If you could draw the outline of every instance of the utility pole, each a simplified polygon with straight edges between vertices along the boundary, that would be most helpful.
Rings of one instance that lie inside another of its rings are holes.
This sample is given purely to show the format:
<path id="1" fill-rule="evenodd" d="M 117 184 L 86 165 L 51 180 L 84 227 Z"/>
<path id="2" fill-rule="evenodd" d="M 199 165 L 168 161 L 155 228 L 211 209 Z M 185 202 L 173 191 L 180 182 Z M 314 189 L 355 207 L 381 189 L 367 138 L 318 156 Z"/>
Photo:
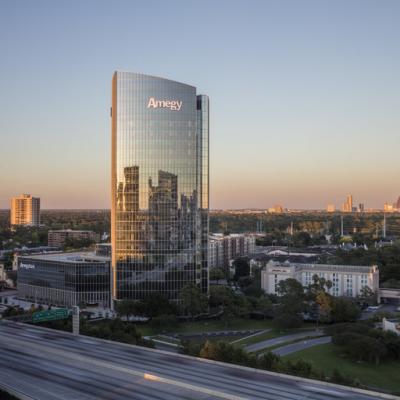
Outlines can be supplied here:
<path id="1" fill-rule="evenodd" d="M 383 227 L 383 237 L 385 240 L 386 236 L 386 215 L 384 212 Z"/>
<path id="2" fill-rule="evenodd" d="M 343 219 L 343 215 L 341 215 L 341 235 L 343 238 L 344 234 L 344 226 Z"/>
<path id="3" fill-rule="evenodd" d="M 73 308 L 72 319 L 72 331 L 73 335 L 79 335 L 79 330 L 80 326 L 79 325 L 80 311 L 78 306 L 74 306 Z"/>

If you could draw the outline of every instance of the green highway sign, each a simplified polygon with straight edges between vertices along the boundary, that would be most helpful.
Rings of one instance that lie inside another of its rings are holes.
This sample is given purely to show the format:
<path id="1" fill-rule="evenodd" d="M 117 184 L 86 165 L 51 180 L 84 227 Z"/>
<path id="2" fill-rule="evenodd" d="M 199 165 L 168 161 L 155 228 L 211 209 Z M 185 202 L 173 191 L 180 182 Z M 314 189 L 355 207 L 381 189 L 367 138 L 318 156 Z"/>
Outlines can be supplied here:
<path id="1" fill-rule="evenodd" d="M 63 319 L 68 318 L 69 314 L 69 313 L 68 309 L 63 308 L 61 309 L 55 309 L 43 311 L 36 312 L 32 314 L 32 319 L 33 323 L 36 323 L 49 321 Z"/>

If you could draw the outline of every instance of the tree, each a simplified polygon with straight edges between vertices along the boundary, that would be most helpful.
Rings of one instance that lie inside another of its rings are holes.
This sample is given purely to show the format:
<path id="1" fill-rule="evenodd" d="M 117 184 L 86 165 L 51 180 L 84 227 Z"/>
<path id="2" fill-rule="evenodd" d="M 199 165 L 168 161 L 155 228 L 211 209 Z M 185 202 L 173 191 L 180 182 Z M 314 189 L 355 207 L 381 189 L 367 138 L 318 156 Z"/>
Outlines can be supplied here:
<path id="1" fill-rule="evenodd" d="M 200 351 L 200 357 L 209 359 L 214 360 L 218 359 L 215 357 L 217 357 L 215 345 L 211 342 L 207 340 L 204 345 Z"/>
<path id="2" fill-rule="evenodd" d="M 314 279 L 312 283 L 308 285 L 307 290 L 307 296 L 309 300 L 316 301 L 317 296 L 322 292 L 327 293 L 332 286 L 332 282 L 331 281 L 319 276 L 315 274 L 312 279 Z"/>
<path id="3" fill-rule="evenodd" d="M 281 358 L 270 351 L 267 351 L 261 355 L 259 359 L 260 367 L 267 370 L 277 370 L 279 367 L 281 363 Z"/>
<path id="4" fill-rule="evenodd" d="M 213 280 L 217 281 L 217 284 L 220 282 L 218 281 L 226 278 L 226 275 L 224 271 L 220 268 L 213 268 L 211 269 L 210 270 L 210 274 L 209 279 L 215 281 Z"/>
<path id="5" fill-rule="evenodd" d="M 377 303 L 377 296 L 375 292 L 368 286 L 363 286 L 360 291 L 359 300 L 363 303 L 370 305 L 378 304 Z"/>
<path id="6" fill-rule="evenodd" d="M 272 302 L 269 297 L 263 296 L 259 298 L 258 298 L 255 305 L 255 311 L 256 311 L 262 314 L 264 318 L 271 315 L 273 310 L 273 307 Z"/>
<path id="7" fill-rule="evenodd" d="M 254 278 L 249 275 L 245 275 L 247 276 L 241 276 L 238 280 L 239 285 L 242 289 L 247 287 L 253 284 L 254 280 Z"/>
<path id="8" fill-rule="evenodd" d="M 189 284 L 184 286 L 181 292 L 181 299 L 182 303 L 183 311 L 192 318 L 196 315 L 205 312 L 207 309 L 207 297 L 201 292 L 200 288 L 193 284 Z"/>
<path id="9" fill-rule="evenodd" d="M 137 302 L 132 300 L 120 300 L 115 303 L 115 307 L 116 311 L 119 316 L 125 316 L 127 321 L 129 321 L 130 317 L 131 316 L 136 314 L 137 308 Z"/>
<path id="10" fill-rule="evenodd" d="M 144 316 L 145 315 L 149 317 L 154 317 L 162 315 L 168 315 L 177 314 L 177 308 L 175 304 L 169 301 L 168 297 L 160 293 L 153 293 L 148 295 L 143 299 L 142 304 Z"/>
<path id="11" fill-rule="evenodd" d="M 293 245 L 297 247 L 301 247 L 310 246 L 312 242 L 312 240 L 310 234 L 307 232 L 299 232 L 295 234 L 293 238 Z"/>
<path id="12" fill-rule="evenodd" d="M 283 300 L 286 301 L 290 299 L 297 300 L 301 299 L 302 301 L 304 298 L 304 291 L 303 287 L 300 282 L 292 278 L 288 278 L 288 279 L 280 281 L 277 286 L 277 293 L 281 301 Z"/>
<path id="13" fill-rule="evenodd" d="M 303 286 L 296 279 L 290 278 L 278 283 L 277 292 L 279 297 L 278 298 L 279 305 L 275 309 L 275 314 L 274 323 L 280 328 L 285 328 L 283 329 L 299 327 L 303 321 L 302 313 L 305 308 L 304 304 L 305 296 Z"/>
<path id="14" fill-rule="evenodd" d="M 357 361 L 365 361 L 374 362 L 378 365 L 383 357 L 387 354 L 387 349 L 385 345 L 380 341 L 371 337 L 366 336 L 362 335 L 358 335 L 358 337 L 356 337 L 352 340 L 348 340 L 343 344 L 345 352 L 352 358 Z"/>
<path id="15" fill-rule="evenodd" d="M 237 282 L 241 277 L 249 276 L 250 274 L 250 266 L 248 260 L 244 258 L 237 258 L 233 263 L 234 269 L 235 267 L 235 273 L 234 278 Z"/>
<path id="16" fill-rule="evenodd" d="M 234 293 L 231 288 L 224 286 L 211 286 L 210 288 L 210 292 L 209 301 L 210 307 L 232 307 L 234 303 L 235 299 L 235 297 Z"/>
<path id="17" fill-rule="evenodd" d="M 301 359 L 300 359 L 295 362 L 288 360 L 285 363 L 285 370 L 290 373 L 294 374 L 298 376 L 309 377 L 312 373 L 312 367 L 311 363 L 308 362 Z"/>
<path id="18" fill-rule="evenodd" d="M 67 238 L 65 241 L 63 248 L 64 251 L 70 249 L 76 249 L 85 248 L 89 247 L 95 243 L 95 241 L 91 239 L 87 238 L 80 239 L 72 238 Z"/>
<path id="19" fill-rule="evenodd" d="M 351 384 L 351 379 L 344 375 L 336 368 L 333 371 L 331 379 L 331 381 L 338 384 L 342 384 L 347 385 Z"/>
<path id="20" fill-rule="evenodd" d="M 332 312 L 331 310 L 332 321 L 336 323 L 343 322 L 353 322 L 359 319 L 361 312 L 360 308 L 358 307 L 352 299 L 343 297 L 333 297 L 332 300 Z"/>

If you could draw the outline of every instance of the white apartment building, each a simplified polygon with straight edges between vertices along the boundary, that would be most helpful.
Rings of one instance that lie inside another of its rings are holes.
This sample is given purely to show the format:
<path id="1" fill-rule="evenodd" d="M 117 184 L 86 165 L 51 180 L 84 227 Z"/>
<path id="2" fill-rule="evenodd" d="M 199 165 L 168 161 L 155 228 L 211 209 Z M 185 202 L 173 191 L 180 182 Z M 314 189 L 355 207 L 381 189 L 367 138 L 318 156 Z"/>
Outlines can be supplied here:
<path id="1" fill-rule="evenodd" d="M 209 237 L 209 268 L 228 267 L 231 260 L 235 258 L 255 253 L 255 235 L 247 234 L 232 234 L 228 235 L 218 234 L 211 234 Z"/>
<path id="2" fill-rule="evenodd" d="M 379 290 L 379 271 L 377 266 L 361 266 L 339 265 L 318 264 L 296 263 L 269 261 L 261 273 L 261 287 L 266 293 L 273 294 L 277 293 L 278 283 L 289 278 L 293 278 L 300 282 L 305 287 L 313 282 L 313 276 L 316 275 L 332 282 L 332 286 L 329 290 L 329 293 L 334 296 L 341 296 L 354 297 L 358 296 L 363 288 L 367 286 L 375 292 Z"/>

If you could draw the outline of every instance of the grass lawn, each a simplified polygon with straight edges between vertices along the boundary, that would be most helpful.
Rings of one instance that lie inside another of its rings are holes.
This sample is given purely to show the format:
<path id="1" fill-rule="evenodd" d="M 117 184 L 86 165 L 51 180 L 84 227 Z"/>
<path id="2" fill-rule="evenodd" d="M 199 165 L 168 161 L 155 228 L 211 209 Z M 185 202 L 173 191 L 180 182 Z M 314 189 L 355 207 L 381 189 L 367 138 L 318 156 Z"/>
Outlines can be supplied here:
<path id="1" fill-rule="evenodd" d="M 284 359 L 295 361 L 301 359 L 311 362 L 317 370 L 324 371 L 326 375 L 331 375 L 333 370 L 337 368 L 342 374 L 358 380 L 364 385 L 372 389 L 383 389 L 391 392 L 395 394 L 400 394 L 400 362 L 390 361 L 384 362 L 380 365 L 376 365 L 367 363 L 358 363 L 350 360 L 341 355 L 338 347 L 331 344 L 326 344 L 313 347 L 284 357 Z"/>
<path id="2" fill-rule="evenodd" d="M 150 324 L 136 325 L 137 329 L 145 336 L 150 335 L 154 335 L 162 333 L 170 334 L 170 335 L 175 333 L 184 334 L 197 333 L 213 331 L 221 331 L 225 330 L 229 331 L 236 330 L 259 330 L 271 328 L 272 324 L 272 320 L 260 320 L 240 318 L 232 318 L 227 325 L 225 321 L 219 320 L 200 321 L 188 322 L 182 322 L 178 323 L 172 328 L 165 329 L 161 328 L 157 329 L 152 328 Z"/>
<path id="3" fill-rule="evenodd" d="M 223 335 L 225 336 L 212 336 L 208 337 L 204 336 L 200 337 L 193 337 L 189 340 L 193 343 L 202 343 L 206 341 L 213 342 L 211 343 L 216 343 L 221 341 L 230 343 L 231 342 L 235 340 L 240 339 L 241 337 L 236 335 L 234 336 L 226 335 L 228 336 Z"/>

